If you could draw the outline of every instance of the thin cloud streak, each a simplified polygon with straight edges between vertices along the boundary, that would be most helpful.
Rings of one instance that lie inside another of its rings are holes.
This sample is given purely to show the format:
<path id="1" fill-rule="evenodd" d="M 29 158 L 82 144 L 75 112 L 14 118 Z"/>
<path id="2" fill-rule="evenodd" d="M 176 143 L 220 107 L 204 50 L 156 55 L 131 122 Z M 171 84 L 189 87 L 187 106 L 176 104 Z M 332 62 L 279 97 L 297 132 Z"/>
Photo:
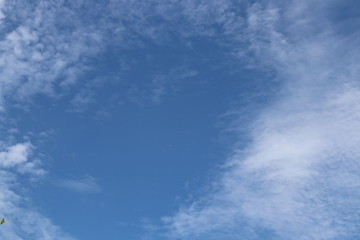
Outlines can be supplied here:
<path id="1" fill-rule="evenodd" d="M 96 178 L 95 178 L 91 176 L 87 175 L 79 179 L 64 179 L 59 181 L 59 186 L 76 192 L 81 193 L 97 193 L 101 191 L 101 188 Z"/>

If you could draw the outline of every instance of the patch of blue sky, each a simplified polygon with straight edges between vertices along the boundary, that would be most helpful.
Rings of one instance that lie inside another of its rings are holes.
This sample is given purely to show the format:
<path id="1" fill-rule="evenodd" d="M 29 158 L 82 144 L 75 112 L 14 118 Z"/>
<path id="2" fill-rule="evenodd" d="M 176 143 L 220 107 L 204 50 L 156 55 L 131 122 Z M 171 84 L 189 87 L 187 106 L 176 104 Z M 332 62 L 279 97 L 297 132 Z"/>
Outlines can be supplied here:
<path id="1" fill-rule="evenodd" d="M 222 59 L 221 48 L 211 45 L 206 48 L 206 40 L 200 48 L 184 46 L 170 47 L 143 46 L 140 50 L 107 54 L 92 72 L 94 78 L 106 76 L 105 83 L 94 89 L 94 99 L 85 105 L 80 112 L 73 111 L 72 98 L 90 79 L 84 79 L 75 93 L 55 102 L 49 102 L 47 97 L 37 97 L 27 113 L 20 110 L 20 116 L 17 125 L 22 132 L 31 131 L 51 131 L 52 135 L 43 147 L 53 159 L 50 164 L 52 184 L 39 186 L 34 197 L 59 224 L 81 238 L 106 237 L 110 239 L 114 236 L 131 238 L 131 233 L 140 232 L 143 217 L 155 221 L 177 208 L 175 198 L 186 199 L 191 197 L 206 179 L 207 171 L 222 162 L 227 148 L 219 137 L 220 130 L 217 125 L 226 120 L 218 117 L 240 101 L 249 101 L 249 97 L 242 99 L 241 93 L 248 94 L 250 88 L 261 88 L 258 81 L 254 80 L 257 74 L 246 70 L 227 73 L 228 66 L 217 66 L 213 59 L 217 57 Z M 62 190 L 55 187 L 57 178 L 70 179 L 87 174 L 99 179 L 103 191 L 97 195 L 76 195 L 71 191 Z M 159 76 L 165 78 L 163 95 L 160 103 L 152 99 L 154 89 L 159 88 L 152 82 Z M 124 71 L 115 67 L 121 66 L 122 56 L 126 59 L 131 59 L 132 64 Z M 102 219 L 93 230 L 84 231 L 95 219 Z M 246 109 L 246 113 L 250 114 L 254 109 Z M 92 209 L 89 215 L 84 213 L 88 209 Z M 72 214 L 71 222 L 66 218 Z M 122 54 L 120 58 L 116 58 L 117 54 Z"/>

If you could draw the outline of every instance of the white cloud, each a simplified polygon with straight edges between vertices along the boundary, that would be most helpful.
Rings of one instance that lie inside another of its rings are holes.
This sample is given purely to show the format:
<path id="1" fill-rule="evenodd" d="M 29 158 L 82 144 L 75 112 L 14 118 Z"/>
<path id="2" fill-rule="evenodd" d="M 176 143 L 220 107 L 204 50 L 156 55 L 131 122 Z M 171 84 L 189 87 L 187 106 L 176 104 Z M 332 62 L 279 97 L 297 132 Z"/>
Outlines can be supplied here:
<path id="1" fill-rule="evenodd" d="M 5 169 L 14 169 L 20 173 L 29 173 L 33 175 L 43 175 L 45 172 L 45 170 L 41 168 L 41 161 L 37 159 L 30 160 L 34 146 L 29 142 L 19 143 L 12 145 L 7 145 L 3 144 L 2 149 L 3 149 L 0 153 L 0 168 Z"/>
<path id="2" fill-rule="evenodd" d="M 60 181 L 59 182 L 59 186 L 76 192 L 83 193 L 97 193 L 101 191 L 101 188 L 96 178 L 95 178 L 91 176 L 87 175 L 79 179 L 64 179 Z"/>
<path id="3" fill-rule="evenodd" d="M 291 1 L 284 5 L 278 5 L 275 0 L 265 3 L 254 3 L 248 9 L 247 28 L 243 29 L 250 41 L 250 49 L 257 57 L 260 68 L 271 68 L 277 72 L 277 80 L 282 82 L 283 87 L 272 107 L 262 112 L 249 129 L 252 140 L 246 147 L 235 144 L 234 154 L 228 161 L 220 177 L 215 180 L 213 192 L 196 201 L 190 206 L 181 208 L 175 216 L 164 218 L 172 238 L 179 239 L 312 239 L 316 240 L 352 238 L 358 232 L 359 192 L 360 166 L 358 160 L 360 156 L 358 148 L 360 139 L 360 91 L 358 80 L 360 75 L 357 65 L 359 58 L 358 32 L 349 37 L 338 33 L 328 14 L 316 14 L 313 4 L 308 1 L 297 2 Z M 341 3 L 333 1 L 317 3 L 317 7 L 324 9 L 326 4 Z M 261 235 L 263 231 L 267 231 L 267 236 Z M 238 122 L 239 129 L 244 127 Z"/>
<path id="4" fill-rule="evenodd" d="M 42 1 L 34 2 L 31 8 L 26 5 L 26 3 L 19 1 L 15 2 L 7 1 L 3 8 L 6 16 L 3 20 L 11 27 L 2 29 L 2 36 L 0 39 L 0 68 L 1 72 L 0 83 L 0 93 L 1 107 L 4 108 L 4 98 L 8 98 L 22 101 L 27 100 L 32 95 L 40 93 L 53 96 L 57 94 L 55 89 L 60 86 L 64 87 L 75 82 L 77 78 L 85 68 L 82 60 L 100 49 L 94 46 L 99 42 L 99 35 L 94 31 L 85 30 L 87 26 L 81 26 L 78 20 L 73 14 L 74 9 L 68 9 L 60 3 L 56 1 Z M 74 28 L 67 31 L 61 30 L 57 25 L 61 24 L 61 21 L 71 21 L 73 25 L 68 28 Z"/>
<path id="5" fill-rule="evenodd" d="M 30 154 L 31 150 L 31 144 L 27 143 L 20 143 L 12 146 L 10 146 L 4 151 L 0 152 L 0 163 L 1 167 L 12 167 L 16 165 L 21 164 L 27 161 L 28 159 L 28 155 Z"/>

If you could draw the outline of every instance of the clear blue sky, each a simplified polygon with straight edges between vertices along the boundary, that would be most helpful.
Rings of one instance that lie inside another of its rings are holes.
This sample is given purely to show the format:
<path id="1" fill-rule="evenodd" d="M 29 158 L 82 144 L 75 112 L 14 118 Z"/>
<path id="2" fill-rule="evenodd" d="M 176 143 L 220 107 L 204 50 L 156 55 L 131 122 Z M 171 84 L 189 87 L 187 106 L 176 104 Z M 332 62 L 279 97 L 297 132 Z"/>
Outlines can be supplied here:
<path id="1" fill-rule="evenodd" d="M 17 1 L 0 0 L 0 124 L 1 130 L 0 153 L 0 216 L 11 220 L 0 226 L 0 238 L 15 240 L 244 240 L 353 240 L 359 233 L 360 192 L 359 188 L 360 98 L 359 77 L 360 47 L 360 4 L 353 0 L 308 1 L 166 0 L 130 0 L 84 1 L 51 0 Z"/>

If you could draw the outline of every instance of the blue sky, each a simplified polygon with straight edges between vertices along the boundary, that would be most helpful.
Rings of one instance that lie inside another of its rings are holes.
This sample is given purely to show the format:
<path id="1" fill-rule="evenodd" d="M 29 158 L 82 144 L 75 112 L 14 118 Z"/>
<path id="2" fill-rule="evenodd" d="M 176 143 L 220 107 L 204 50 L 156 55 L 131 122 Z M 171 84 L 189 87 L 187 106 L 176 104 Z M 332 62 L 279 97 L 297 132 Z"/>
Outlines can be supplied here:
<path id="1" fill-rule="evenodd" d="M 0 129 L 0 217 L 11 219 L 0 227 L 0 239 L 87 240 L 97 239 L 158 240 L 353 240 L 359 235 L 360 132 L 359 45 L 359 3 L 353 0 L 305 1 L 169 0 L 130 0 L 84 1 L 80 0 L 14 1 L 0 0 Z"/>

